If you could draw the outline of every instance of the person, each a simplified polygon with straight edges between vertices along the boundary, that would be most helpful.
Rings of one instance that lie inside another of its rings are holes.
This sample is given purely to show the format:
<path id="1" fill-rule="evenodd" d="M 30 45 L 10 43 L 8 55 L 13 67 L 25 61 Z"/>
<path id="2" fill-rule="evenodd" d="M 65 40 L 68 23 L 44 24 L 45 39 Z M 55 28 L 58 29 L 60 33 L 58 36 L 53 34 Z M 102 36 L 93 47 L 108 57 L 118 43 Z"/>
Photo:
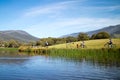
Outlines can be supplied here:
<path id="1" fill-rule="evenodd" d="M 48 44 L 49 45 L 47 41 L 45 43 L 46 48 L 47 46 L 48 48 Z"/>
<path id="2" fill-rule="evenodd" d="M 81 46 L 83 49 L 85 46 L 85 45 L 84 41 L 82 41 Z"/>
<path id="3" fill-rule="evenodd" d="M 108 43 L 110 48 L 112 48 L 112 43 L 113 45 L 112 38 L 111 40 L 110 38 Z"/>
<path id="4" fill-rule="evenodd" d="M 76 44 L 77 48 L 79 48 L 79 46 L 80 45 Z"/>

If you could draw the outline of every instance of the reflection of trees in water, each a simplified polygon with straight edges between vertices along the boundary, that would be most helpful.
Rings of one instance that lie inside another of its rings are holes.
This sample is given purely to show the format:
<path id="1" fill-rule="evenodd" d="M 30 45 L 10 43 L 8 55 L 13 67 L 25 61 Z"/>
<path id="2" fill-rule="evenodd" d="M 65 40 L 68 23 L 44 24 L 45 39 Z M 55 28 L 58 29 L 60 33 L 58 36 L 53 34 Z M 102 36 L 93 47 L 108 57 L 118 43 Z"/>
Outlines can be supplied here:
<path id="1" fill-rule="evenodd" d="M 20 58 L 19 59 L 15 58 L 5 58 L 1 59 L 0 57 L 0 64 L 21 64 L 29 60 L 28 58 L 24 59 Z"/>
<path id="2" fill-rule="evenodd" d="M 95 59 L 97 60 L 93 59 L 89 59 L 91 60 L 85 60 L 89 63 L 90 63 L 95 66 L 99 66 L 100 68 L 100 66 L 105 67 L 120 67 L 120 61 L 119 60 L 115 60 L 111 61 L 109 59 L 107 60 L 106 58 L 106 62 L 103 58 L 103 60 L 101 59 L 102 60 Z"/>
<path id="3" fill-rule="evenodd" d="M 77 64 L 81 63 L 82 62 L 83 63 L 84 62 L 88 64 L 91 64 L 95 66 L 99 66 L 100 68 L 100 66 L 104 67 L 102 66 L 107 67 L 115 67 L 113 66 L 118 67 L 120 67 L 120 57 L 119 59 L 114 57 L 114 58 L 111 59 L 110 57 L 108 58 L 103 58 L 105 57 L 101 58 L 96 57 L 96 58 L 92 56 L 90 58 L 86 57 L 74 58 L 76 59 L 72 58 L 73 59 L 64 59 L 68 61 L 69 60 L 71 61 L 72 60 Z M 87 55 L 86 54 L 86 56 L 87 56 Z M 98 54 L 98 56 L 99 56 L 99 55 Z M 112 56 L 112 55 L 111 54 L 111 56 Z"/>
<path id="4" fill-rule="evenodd" d="M 38 54 L 26 52 L 22 52 L 14 51 L 4 50 L 0 50 L 0 57 L 27 57 L 31 56 L 38 55 Z"/>
<path id="5" fill-rule="evenodd" d="M 15 56 L 19 56 L 19 53 L 16 51 L 3 50 L 0 50 L 0 57 L 7 56 L 12 56 L 10 57 Z"/>
<path id="6" fill-rule="evenodd" d="M 33 53 L 25 52 L 19 52 L 16 50 L 12 51 L 8 50 L 0 50 L 0 64 L 21 64 L 27 62 L 25 61 L 29 61 L 32 56 L 36 56 L 39 55 L 43 56 L 48 57 L 47 53 L 46 55 L 44 54 Z"/>
<path id="7" fill-rule="evenodd" d="M 29 60 L 30 55 L 27 53 L 20 53 L 17 51 L 1 50 L 0 51 L 0 64 L 21 64 Z"/>
<path id="8" fill-rule="evenodd" d="M 28 61 L 30 56 L 34 56 L 39 55 L 51 58 L 51 59 L 55 59 L 59 58 L 59 59 L 68 61 L 72 61 L 77 64 L 78 64 L 82 62 L 86 62 L 96 66 L 104 66 L 109 67 L 113 66 L 120 67 L 120 58 L 119 49 L 113 50 L 104 50 L 106 51 L 100 50 L 84 50 L 80 52 L 80 50 L 79 49 L 75 50 L 71 50 L 73 49 L 69 50 L 52 50 L 52 52 L 42 54 L 34 53 L 21 52 L 15 51 L 0 51 L 0 63 L 8 63 L 6 64 L 13 63 L 17 64 L 21 63 L 25 63 L 23 62 Z"/>

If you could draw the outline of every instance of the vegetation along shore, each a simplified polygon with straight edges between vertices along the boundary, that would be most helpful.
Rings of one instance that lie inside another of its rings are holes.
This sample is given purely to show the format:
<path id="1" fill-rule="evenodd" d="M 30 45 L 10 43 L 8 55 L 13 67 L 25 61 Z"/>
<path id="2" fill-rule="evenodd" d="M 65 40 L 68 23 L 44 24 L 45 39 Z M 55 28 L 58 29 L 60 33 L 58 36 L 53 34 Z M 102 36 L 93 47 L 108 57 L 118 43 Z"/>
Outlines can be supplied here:
<path id="1" fill-rule="evenodd" d="M 113 43 L 116 45 L 112 48 L 110 48 L 107 46 L 106 48 L 105 44 L 110 40 L 108 39 L 99 39 L 97 40 L 91 40 L 85 41 L 85 45 L 88 47 L 82 48 L 80 45 L 82 41 L 67 43 L 59 44 L 46 47 L 36 46 L 20 46 L 18 50 L 21 52 L 25 51 L 26 52 L 32 52 L 39 53 L 43 53 L 50 50 L 56 50 L 54 49 L 59 50 L 57 49 L 62 50 L 60 49 L 66 50 L 64 49 L 68 50 L 72 50 L 85 51 L 89 50 L 88 51 L 90 50 L 94 51 L 95 50 L 99 50 L 105 52 L 103 51 L 111 49 L 118 50 L 120 49 L 120 39 L 113 39 Z M 79 44 L 79 47 L 77 47 L 77 44 Z"/>

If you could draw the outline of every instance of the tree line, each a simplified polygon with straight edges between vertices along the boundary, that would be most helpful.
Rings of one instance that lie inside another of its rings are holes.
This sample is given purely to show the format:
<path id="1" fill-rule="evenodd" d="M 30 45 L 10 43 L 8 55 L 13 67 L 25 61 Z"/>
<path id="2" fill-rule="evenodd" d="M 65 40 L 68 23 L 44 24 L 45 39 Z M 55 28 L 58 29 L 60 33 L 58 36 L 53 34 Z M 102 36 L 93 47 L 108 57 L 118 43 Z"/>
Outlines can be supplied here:
<path id="1" fill-rule="evenodd" d="M 86 33 L 79 33 L 77 37 L 69 36 L 65 38 L 51 38 L 53 37 L 43 38 L 41 39 L 35 43 L 33 43 L 33 45 L 38 46 L 45 46 L 46 40 L 49 44 L 49 46 L 52 45 L 58 44 L 67 43 L 79 41 L 89 40 L 96 39 L 105 39 L 110 38 L 110 34 L 106 32 L 100 32 L 96 34 L 94 34 L 91 36 L 90 36 Z"/>
<path id="2" fill-rule="evenodd" d="M 97 39 L 105 39 L 110 38 L 110 34 L 106 32 L 100 32 L 96 34 L 91 35 L 93 36 L 88 36 L 88 34 L 86 33 L 79 33 L 77 37 L 69 36 L 65 38 L 54 38 L 50 37 L 46 38 L 43 38 L 35 42 L 36 41 L 32 41 L 28 43 L 25 43 L 14 40 L 6 41 L 0 41 L 0 47 L 8 47 L 17 48 L 22 45 L 31 46 L 43 46 L 44 47 L 45 46 L 45 42 L 47 41 L 50 47 L 50 45 L 53 45 L 57 44 L 68 43 L 73 42 L 86 40 Z"/>

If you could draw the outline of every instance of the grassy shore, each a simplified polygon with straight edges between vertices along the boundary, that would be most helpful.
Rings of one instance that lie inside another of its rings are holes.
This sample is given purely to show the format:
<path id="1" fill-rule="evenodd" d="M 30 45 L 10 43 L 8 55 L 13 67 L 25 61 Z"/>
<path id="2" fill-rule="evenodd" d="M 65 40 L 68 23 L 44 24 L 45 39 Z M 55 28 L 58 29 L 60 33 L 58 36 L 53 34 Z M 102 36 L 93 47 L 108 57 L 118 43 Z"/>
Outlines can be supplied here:
<path id="1" fill-rule="evenodd" d="M 17 52 L 18 48 L 0 48 L 0 50 L 4 50 L 15 51 L 16 50 Z"/>
<path id="2" fill-rule="evenodd" d="M 50 56 L 55 58 L 59 58 L 59 57 L 64 59 L 71 60 L 71 59 L 74 60 L 86 60 L 94 62 L 92 63 L 96 62 L 107 65 L 116 65 L 120 66 L 120 39 L 113 39 L 113 43 L 117 45 L 116 46 L 115 48 L 106 48 L 105 49 L 104 44 L 110 40 L 107 39 L 103 39 L 99 40 L 93 40 L 85 41 L 85 43 L 87 46 L 87 48 L 76 48 L 76 44 L 80 44 L 82 42 L 74 42 L 74 44 L 72 43 L 68 44 L 66 48 L 66 44 L 61 44 L 50 46 L 47 48 L 43 47 L 39 47 L 23 46 L 19 47 L 19 49 L 17 49 L 21 52 L 27 52 L 30 55 L 43 55 Z M 0 50 L 18 50 L 15 48 L 0 48 Z M 21 54 L 23 53 L 19 53 Z"/>
<path id="3" fill-rule="evenodd" d="M 65 51 L 66 50 L 61 50 L 62 49 L 66 49 L 70 51 L 72 50 L 70 49 L 74 50 L 73 49 L 77 50 L 76 49 L 80 51 L 81 53 L 83 51 L 88 52 L 86 51 L 90 52 L 90 50 L 94 51 L 96 48 L 96 50 L 100 49 L 101 52 L 101 50 L 106 51 L 103 49 L 107 49 L 110 50 L 108 48 L 104 47 L 104 44 L 110 40 L 107 39 L 101 39 L 97 40 L 91 40 L 85 41 L 85 46 L 86 44 L 87 48 L 77 48 L 76 45 L 81 43 L 81 41 L 72 43 L 65 44 L 67 43 L 55 45 L 47 47 L 48 48 L 44 47 L 42 47 L 36 46 L 38 47 L 34 46 L 36 47 L 27 46 L 23 46 L 19 47 L 18 51 L 19 50 L 21 52 L 31 52 L 40 53 L 44 53 L 50 50 L 54 50 L 57 49 L 55 50 L 60 49 L 61 51 Z M 113 43 L 116 44 L 116 47 L 115 47 L 111 49 L 119 50 L 120 48 L 120 39 L 113 39 Z"/>

